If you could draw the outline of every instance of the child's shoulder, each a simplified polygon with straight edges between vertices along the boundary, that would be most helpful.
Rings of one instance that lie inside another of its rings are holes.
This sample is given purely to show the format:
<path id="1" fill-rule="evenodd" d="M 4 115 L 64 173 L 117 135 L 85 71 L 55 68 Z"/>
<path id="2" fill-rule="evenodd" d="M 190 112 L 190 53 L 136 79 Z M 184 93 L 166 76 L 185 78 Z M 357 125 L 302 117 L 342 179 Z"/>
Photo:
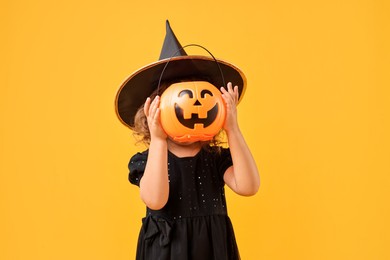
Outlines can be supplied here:
<path id="1" fill-rule="evenodd" d="M 136 161 L 148 160 L 147 159 L 149 150 L 147 148 L 147 150 L 140 152 L 138 152 L 132 155 L 130 161 L 130 163 Z"/>

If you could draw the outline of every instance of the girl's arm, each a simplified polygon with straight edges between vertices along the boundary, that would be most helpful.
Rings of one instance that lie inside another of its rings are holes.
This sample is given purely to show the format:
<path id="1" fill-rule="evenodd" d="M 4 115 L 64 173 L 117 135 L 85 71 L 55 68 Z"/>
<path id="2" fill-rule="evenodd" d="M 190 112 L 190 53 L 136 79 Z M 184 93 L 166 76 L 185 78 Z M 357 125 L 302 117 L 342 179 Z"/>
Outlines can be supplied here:
<path id="1" fill-rule="evenodd" d="M 256 194 L 260 185 L 260 178 L 256 163 L 249 149 L 239 128 L 237 120 L 237 113 L 236 106 L 238 102 L 238 87 L 236 86 L 232 89 L 232 84 L 229 82 L 226 89 L 222 87 L 221 89 L 223 97 L 225 101 L 227 110 L 227 114 L 224 128 L 228 137 L 228 141 L 233 162 L 233 166 L 229 167 L 224 174 L 224 181 L 233 191 L 240 195 L 249 196 Z"/>
<path id="2" fill-rule="evenodd" d="M 140 192 L 141 198 L 148 208 L 155 210 L 158 210 L 165 206 L 168 200 L 169 192 L 169 188 L 167 158 L 167 137 L 160 124 L 160 119 L 159 98 L 158 96 L 151 102 L 150 98 L 147 99 L 144 107 L 144 111 L 147 118 L 151 139 L 149 149 L 148 157 L 143 177 L 140 182 Z"/>

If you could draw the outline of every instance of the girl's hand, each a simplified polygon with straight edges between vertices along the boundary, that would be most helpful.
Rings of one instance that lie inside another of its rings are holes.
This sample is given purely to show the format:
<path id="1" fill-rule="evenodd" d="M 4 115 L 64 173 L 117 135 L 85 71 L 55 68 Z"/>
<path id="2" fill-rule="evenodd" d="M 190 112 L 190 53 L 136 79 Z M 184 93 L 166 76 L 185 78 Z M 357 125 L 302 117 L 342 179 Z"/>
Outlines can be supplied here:
<path id="1" fill-rule="evenodd" d="M 225 102 L 227 110 L 224 128 L 227 133 L 228 141 L 229 146 L 233 162 L 233 166 L 229 167 L 225 172 L 223 177 L 226 184 L 235 192 L 240 195 L 249 196 L 256 194 L 260 185 L 260 178 L 256 163 L 252 154 L 239 128 L 237 120 L 237 111 L 236 107 L 238 103 L 239 95 L 237 85 L 233 89 L 230 81 L 227 85 L 227 90 L 223 87 L 221 87 L 222 96 Z"/>
<path id="2" fill-rule="evenodd" d="M 160 111 L 159 107 L 160 101 L 160 97 L 158 96 L 157 95 L 153 101 L 148 97 L 145 103 L 144 108 L 144 112 L 147 118 L 148 125 L 151 137 L 151 139 L 155 139 L 154 138 L 166 140 L 167 136 L 162 127 L 160 121 Z"/>
<path id="3" fill-rule="evenodd" d="M 227 85 L 227 90 L 223 87 L 221 87 L 222 96 L 225 102 L 227 111 L 226 112 L 226 118 L 223 128 L 228 132 L 231 130 L 238 128 L 237 114 L 237 110 L 236 107 L 238 103 L 239 95 L 238 90 L 238 86 L 232 87 L 232 83 L 230 81 Z"/>

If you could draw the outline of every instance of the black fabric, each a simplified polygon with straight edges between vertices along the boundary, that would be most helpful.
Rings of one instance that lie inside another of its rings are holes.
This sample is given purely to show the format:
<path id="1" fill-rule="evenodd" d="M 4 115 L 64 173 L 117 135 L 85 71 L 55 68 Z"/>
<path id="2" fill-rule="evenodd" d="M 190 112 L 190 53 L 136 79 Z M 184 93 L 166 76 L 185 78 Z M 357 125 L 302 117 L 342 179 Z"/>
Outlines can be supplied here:
<path id="1" fill-rule="evenodd" d="M 229 149 L 223 149 L 220 153 L 203 148 L 198 154 L 193 157 L 179 158 L 168 151 L 168 170 L 170 185 L 170 192 L 167 204 L 160 210 L 155 211 L 147 208 L 146 216 L 143 220 L 137 248 L 137 260 L 226 260 L 235 260 L 240 259 L 233 229 L 230 219 L 227 214 L 223 176 L 226 170 L 232 165 L 232 161 Z M 133 156 L 129 163 L 129 180 L 132 184 L 139 185 L 147 162 L 148 150 Z"/>
<path id="2" fill-rule="evenodd" d="M 166 22 L 166 35 L 164 40 L 162 49 L 160 55 L 159 60 L 170 58 L 173 56 L 183 56 L 187 55 L 187 54 L 182 47 L 174 33 L 171 28 L 168 19 Z"/>

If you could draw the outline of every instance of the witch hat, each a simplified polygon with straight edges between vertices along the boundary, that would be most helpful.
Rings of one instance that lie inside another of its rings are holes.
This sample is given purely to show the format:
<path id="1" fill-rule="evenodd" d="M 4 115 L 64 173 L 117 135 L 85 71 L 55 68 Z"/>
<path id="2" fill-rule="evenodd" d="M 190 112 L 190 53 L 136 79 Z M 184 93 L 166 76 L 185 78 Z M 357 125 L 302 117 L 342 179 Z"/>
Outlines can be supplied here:
<path id="1" fill-rule="evenodd" d="M 168 19 L 166 22 L 166 34 L 163 45 L 160 55 L 159 60 L 170 58 L 173 56 L 187 56 L 187 54 L 179 42 L 177 38 L 171 28 Z"/>
<path id="2" fill-rule="evenodd" d="M 158 88 L 160 82 L 167 81 L 173 83 L 177 80 L 190 78 L 194 80 L 198 79 L 209 82 L 218 88 L 224 86 L 225 82 L 232 82 L 233 85 L 237 85 L 239 89 L 239 97 L 241 101 L 244 94 L 246 86 L 246 77 L 240 69 L 228 62 L 206 56 L 194 55 L 187 55 L 171 28 L 168 19 L 166 22 L 166 34 L 160 56 L 158 61 L 147 65 L 139 69 L 130 75 L 121 85 L 116 95 L 115 104 L 116 113 L 121 122 L 131 129 L 134 125 L 134 118 L 137 111 L 151 94 Z"/>

